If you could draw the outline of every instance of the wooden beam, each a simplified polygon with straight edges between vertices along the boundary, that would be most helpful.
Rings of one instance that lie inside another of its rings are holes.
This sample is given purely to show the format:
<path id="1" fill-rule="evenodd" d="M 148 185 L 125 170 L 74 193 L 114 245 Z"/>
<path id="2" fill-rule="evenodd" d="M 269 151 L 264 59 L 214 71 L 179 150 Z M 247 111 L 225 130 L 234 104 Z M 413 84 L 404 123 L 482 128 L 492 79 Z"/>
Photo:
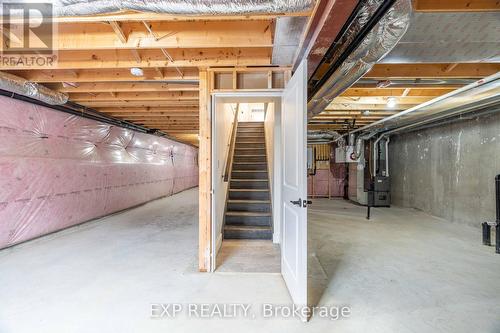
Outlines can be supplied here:
<path id="1" fill-rule="evenodd" d="M 199 132 L 199 130 L 198 129 L 180 130 L 170 129 L 168 130 L 172 133 L 178 133 L 183 134 L 194 133 L 198 134 Z M 160 127 L 157 129 L 162 129 L 166 130 L 166 128 Z"/>
<path id="2" fill-rule="evenodd" d="M 475 11 L 479 12 L 490 11 L 500 11 L 500 1 L 496 0 L 413 0 L 413 6 L 416 11 L 427 12 L 452 12 Z"/>
<path id="3" fill-rule="evenodd" d="M 144 21 L 153 22 L 160 21 L 171 22 L 188 21 L 186 22 L 209 21 L 214 20 L 212 21 L 249 20 L 270 20 L 279 17 L 287 17 L 308 16 L 311 14 L 311 10 L 304 10 L 304 11 L 281 13 L 244 14 L 222 15 L 177 15 L 162 13 L 143 12 L 125 11 L 117 13 L 99 15 L 79 16 L 67 16 L 53 17 L 51 18 L 54 23 L 70 24 L 81 23 L 96 23 L 105 21 L 134 22 L 140 22 Z"/>
<path id="4" fill-rule="evenodd" d="M 147 113 L 116 113 L 102 112 L 108 114 L 114 117 L 147 117 L 149 116 L 154 117 L 158 117 L 175 118 L 194 119 L 198 119 L 198 113 L 155 113 L 151 112 Z"/>
<path id="5" fill-rule="evenodd" d="M 184 69 L 184 76 L 180 77 L 176 70 L 170 69 L 166 69 L 163 78 L 159 77 L 157 73 L 152 69 L 145 68 L 144 71 L 144 76 L 135 76 L 131 74 L 129 69 L 118 69 L 82 70 L 79 71 L 76 76 L 71 71 L 63 70 L 34 70 L 8 71 L 8 72 L 22 77 L 30 81 L 37 82 L 92 82 L 125 81 L 166 80 L 191 81 L 198 79 L 198 68 L 188 68 Z"/>
<path id="6" fill-rule="evenodd" d="M 198 100 L 198 91 L 191 91 L 187 92 L 181 91 L 179 92 L 140 92 L 136 93 L 132 92 L 113 92 L 114 96 L 111 96 L 106 93 L 93 93 L 93 95 L 89 95 L 88 93 L 69 93 L 69 99 L 76 102 L 85 101 L 118 101 L 122 100 L 128 101 L 139 100 L 158 101 L 185 100 Z"/>
<path id="7" fill-rule="evenodd" d="M 63 68 L 67 67 L 76 68 L 102 68 L 102 66 L 98 67 L 86 66 L 79 66 L 79 63 L 75 62 L 73 57 L 73 61 L 65 61 L 65 58 L 59 58 L 59 60 L 57 64 L 57 68 Z M 135 60 L 135 64 L 133 65 L 137 66 L 142 67 L 142 58 L 138 50 L 136 49 L 131 49 L 130 51 L 134 60 Z M 93 62 L 97 64 L 103 64 L 103 61 L 99 62 L 97 57 L 96 56 Z M 116 58 L 116 63 L 120 63 L 121 62 L 117 59 Z M 133 67 L 132 63 L 130 63 L 128 67 Z M 108 59 L 112 61 L 113 59 L 114 58 L 109 59 L 110 58 L 106 58 Z M 119 67 L 115 65 L 115 68 L 119 68 Z M 84 63 L 86 62 L 82 62 L 80 63 Z M 65 57 L 67 56 L 66 54 Z"/>
<path id="8" fill-rule="evenodd" d="M 454 78 L 482 78 L 497 73 L 500 69 L 500 63 L 461 63 L 447 72 L 445 71 L 449 65 L 437 64 L 377 64 L 363 77 L 368 78 L 385 78 Z"/>
<path id="9" fill-rule="evenodd" d="M 451 63 L 447 65 L 443 68 L 443 71 L 446 73 L 452 72 L 451 71 L 454 69 L 460 64 L 458 63 Z"/>
<path id="10" fill-rule="evenodd" d="M 348 111 L 349 110 L 358 110 L 362 111 L 367 110 L 378 110 L 393 111 L 404 110 L 419 104 L 407 104 L 403 106 L 401 105 L 397 105 L 393 108 L 390 108 L 383 104 L 331 104 L 326 107 L 325 111 L 336 110 Z"/>
<path id="11" fill-rule="evenodd" d="M 60 84 L 56 83 L 51 83 L 44 85 L 54 90 L 67 93 L 96 92 L 96 93 L 103 92 L 156 92 L 179 91 L 192 91 L 199 92 L 198 84 L 167 83 L 153 82 L 140 82 L 116 82 L 94 83 L 90 82 L 86 83 L 85 82 L 79 83 L 75 87 L 69 86 L 64 87 Z"/>
<path id="12" fill-rule="evenodd" d="M 385 105 L 388 101 L 388 97 L 336 97 L 330 105 L 335 104 L 347 104 L 351 105 L 364 104 L 381 104 Z M 415 97 L 411 96 L 412 97 L 406 97 L 396 96 L 398 97 L 391 97 L 396 100 L 398 105 L 415 104 L 421 104 L 436 97 L 423 97 L 419 96 Z"/>
<path id="13" fill-rule="evenodd" d="M 59 51 L 57 60 L 54 64 L 44 63 L 29 63 L 25 62 L 21 63 L 4 61 L 0 62 L 0 70 L 12 70 L 59 69 L 85 69 L 128 68 L 132 67 L 149 68 L 176 67 L 202 67 L 225 66 L 267 66 L 271 65 L 272 47 L 266 47 L 244 48 L 236 47 L 224 48 L 172 49 L 168 51 L 174 61 L 169 61 L 161 51 L 157 49 L 95 50 L 63 51 Z"/>
<path id="14" fill-rule="evenodd" d="M 78 102 L 81 104 L 86 106 L 95 108 L 114 107 L 152 107 L 175 106 L 195 106 L 198 104 L 198 100 L 179 101 L 169 100 L 163 101 L 135 100 L 129 101 L 125 101 L 118 100 L 114 101 L 92 101 Z"/>
<path id="15" fill-rule="evenodd" d="M 199 132 L 199 270 L 204 272 L 211 270 L 211 191 L 212 187 L 211 180 L 211 163 L 212 159 L 211 148 L 211 122 L 210 93 L 209 76 L 206 70 L 202 70 L 199 74 L 200 80 L 199 119 L 200 117 Z"/>
<path id="16" fill-rule="evenodd" d="M 395 97 L 401 96 L 404 97 L 406 96 L 425 97 L 437 97 L 450 92 L 454 90 L 449 88 L 441 89 L 438 87 L 435 89 L 407 88 L 350 88 L 340 95 L 342 97 Z"/>
<path id="17" fill-rule="evenodd" d="M 362 115 L 364 111 L 325 111 L 313 117 L 312 119 L 315 119 L 319 117 L 322 118 L 326 118 L 331 117 L 333 118 L 339 116 L 349 116 L 349 115 L 353 116 L 357 116 Z M 376 115 L 385 116 L 392 115 L 400 111 L 370 111 L 369 115 Z"/>
<path id="18" fill-rule="evenodd" d="M 113 31 L 106 31 L 99 23 L 91 23 L 83 25 L 75 24 L 59 25 L 55 48 L 60 51 L 77 50 L 90 50 L 149 48 L 161 49 L 182 48 L 245 47 L 273 47 L 271 24 L 273 24 L 271 20 L 253 21 L 241 21 L 221 22 L 217 21 L 185 22 L 155 22 L 149 23 L 158 38 L 153 38 L 144 28 L 143 24 L 138 22 L 123 23 L 121 28 L 130 32 L 125 44 L 120 40 Z"/>
<path id="19" fill-rule="evenodd" d="M 163 70 L 161 68 L 157 67 L 154 68 L 157 73 L 159 76 L 159 77 L 164 78 Z"/>
<path id="20" fill-rule="evenodd" d="M 108 24 L 110 24 L 110 25 L 117 36 L 122 43 L 125 44 L 127 43 L 127 37 L 121 27 L 121 23 L 116 21 L 109 21 Z"/>
<path id="21" fill-rule="evenodd" d="M 411 88 L 406 88 L 401 95 L 401 97 L 407 97 L 411 91 Z"/>
<path id="22" fill-rule="evenodd" d="M 199 124 L 197 121 L 193 122 L 178 122 L 165 120 L 151 119 L 145 119 L 143 120 L 134 120 L 135 123 L 139 123 L 152 125 L 159 126 L 163 124 L 163 125 L 174 126 L 178 127 L 191 129 L 194 128 L 198 128 Z"/>
<path id="23" fill-rule="evenodd" d="M 98 108 L 98 111 L 110 113 L 136 113 L 141 112 L 148 113 L 183 114 L 198 114 L 199 110 L 199 105 L 193 105 L 189 106 L 174 106 L 150 107 L 104 107 Z"/>

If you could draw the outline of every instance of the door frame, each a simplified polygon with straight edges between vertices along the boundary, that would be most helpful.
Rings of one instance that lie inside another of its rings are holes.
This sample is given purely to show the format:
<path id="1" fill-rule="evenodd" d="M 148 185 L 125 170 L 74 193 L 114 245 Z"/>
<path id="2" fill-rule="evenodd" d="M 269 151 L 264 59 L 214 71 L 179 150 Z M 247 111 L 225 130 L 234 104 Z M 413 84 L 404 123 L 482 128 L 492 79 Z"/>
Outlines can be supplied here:
<path id="1" fill-rule="evenodd" d="M 219 249 L 219 234 L 216 225 L 216 217 L 215 202 L 213 184 L 215 184 L 216 170 L 216 163 L 217 159 L 215 146 L 216 128 L 216 120 L 215 122 L 216 112 L 217 98 L 273 98 L 280 99 L 277 102 L 281 103 L 284 89 L 274 89 L 271 91 L 267 90 L 247 92 L 243 91 L 229 92 L 215 92 L 211 94 L 210 108 L 211 128 L 211 139 L 210 145 L 212 153 L 211 160 L 211 173 L 210 177 L 211 181 L 211 187 L 210 191 L 211 195 L 210 203 L 211 211 L 210 220 L 211 240 L 210 263 L 209 272 L 214 272 L 216 268 L 217 253 Z M 276 193 L 281 191 L 281 173 L 277 174 L 273 173 L 274 182 L 273 180 L 274 187 L 272 192 L 273 196 L 272 200 L 274 200 L 277 194 L 280 199 L 280 193 Z M 275 218 L 277 212 L 273 211 L 273 241 L 276 243 L 281 243 L 281 238 L 277 237 L 277 241 L 274 240 L 274 234 L 278 229 L 278 236 L 281 229 L 281 221 Z M 278 181 L 275 177 L 279 177 Z M 281 158 L 279 160 L 281 163 Z"/>

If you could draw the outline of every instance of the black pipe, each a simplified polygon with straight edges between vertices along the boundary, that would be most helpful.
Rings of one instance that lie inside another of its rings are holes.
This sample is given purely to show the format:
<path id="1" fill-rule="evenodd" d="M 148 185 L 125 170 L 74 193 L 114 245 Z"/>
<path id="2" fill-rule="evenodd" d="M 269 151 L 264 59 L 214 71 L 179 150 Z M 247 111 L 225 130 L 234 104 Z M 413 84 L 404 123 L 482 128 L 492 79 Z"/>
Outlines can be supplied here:
<path id="1" fill-rule="evenodd" d="M 365 25 L 361 29 L 354 39 L 347 47 L 343 53 L 332 63 L 330 64 L 328 69 L 321 79 L 311 85 L 308 95 L 310 101 L 318 91 L 326 82 L 330 77 L 343 63 L 348 57 L 361 43 L 373 28 L 383 17 L 397 0 L 386 0 L 381 4 L 373 15 Z M 327 55 L 331 54 L 333 50 L 329 49 Z M 335 43 L 330 47 L 338 47 Z M 320 64 L 324 63 L 325 56 Z M 359 11 L 358 5 L 355 9 Z M 312 75 L 310 82 L 310 84 L 313 77 Z M 343 31 L 346 26 L 344 24 Z"/>

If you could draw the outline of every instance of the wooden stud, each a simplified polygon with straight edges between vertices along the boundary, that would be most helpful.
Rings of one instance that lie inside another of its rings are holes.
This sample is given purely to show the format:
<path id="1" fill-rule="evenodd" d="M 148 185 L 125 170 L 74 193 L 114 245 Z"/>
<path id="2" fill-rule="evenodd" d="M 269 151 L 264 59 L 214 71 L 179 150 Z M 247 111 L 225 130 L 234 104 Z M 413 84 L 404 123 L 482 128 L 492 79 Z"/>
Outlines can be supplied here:
<path id="1" fill-rule="evenodd" d="M 199 74 L 200 81 L 199 104 L 199 117 L 200 121 L 199 128 L 199 270 L 205 272 L 209 271 L 211 267 L 211 202 L 211 136 L 210 93 L 209 76 L 206 70 L 201 70 Z"/>

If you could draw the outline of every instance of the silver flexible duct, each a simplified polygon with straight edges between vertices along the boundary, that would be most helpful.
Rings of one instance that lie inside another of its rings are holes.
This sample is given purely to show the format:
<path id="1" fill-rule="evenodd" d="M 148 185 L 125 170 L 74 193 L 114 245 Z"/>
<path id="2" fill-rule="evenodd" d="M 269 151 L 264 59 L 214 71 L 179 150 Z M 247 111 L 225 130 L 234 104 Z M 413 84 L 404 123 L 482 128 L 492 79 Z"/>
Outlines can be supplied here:
<path id="1" fill-rule="evenodd" d="M 341 136 L 338 132 L 331 130 L 310 130 L 307 132 L 307 136 L 308 140 L 335 140 L 341 137 Z"/>
<path id="2" fill-rule="evenodd" d="M 309 10 L 312 6 L 313 0 L 150 0 L 146 1 L 142 0 L 54 0 L 53 5 L 56 16 L 70 16 L 91 15 L 127 11 L 149 12 L 182 15 L 210 15 L 276 13 L 284 13 L 299 12 Z"/>
<path id="3" fill-rule="evenodd" d="M 68 97 L 66 94 L 54 91 L 42 85 L 32 82 L 28 81 L 21 77 L 11 74 L 3 72 L 0 72 L 0 89 L 12 92 L 16 94 L 21 95 L 28 97 L 53 105 L 60 105 L 64 104 L 68 101 Z"/>
<path id="4" fill-rule="evenodd" d="M 334 98 L 338 96 L 352 85 L 372 68 L 374 64 L 380 60 L 389 52 L 393 49 L 405 33 L 409 25 L 412 11 L 411 0 L 398 0 L 374 27 L 368 34 L 355 51 L 350 54 L 346 60 L 329 78 L 308 103 L 308 116 L 311 117 L 323 111 L 331 103 Z M 379 7 L 380 1 L 372 0 L 369 4 L 358 20 L 349 28 L 349 32 L 360 30 L 358 25 L 364 25 L 369 16 Z"/>

